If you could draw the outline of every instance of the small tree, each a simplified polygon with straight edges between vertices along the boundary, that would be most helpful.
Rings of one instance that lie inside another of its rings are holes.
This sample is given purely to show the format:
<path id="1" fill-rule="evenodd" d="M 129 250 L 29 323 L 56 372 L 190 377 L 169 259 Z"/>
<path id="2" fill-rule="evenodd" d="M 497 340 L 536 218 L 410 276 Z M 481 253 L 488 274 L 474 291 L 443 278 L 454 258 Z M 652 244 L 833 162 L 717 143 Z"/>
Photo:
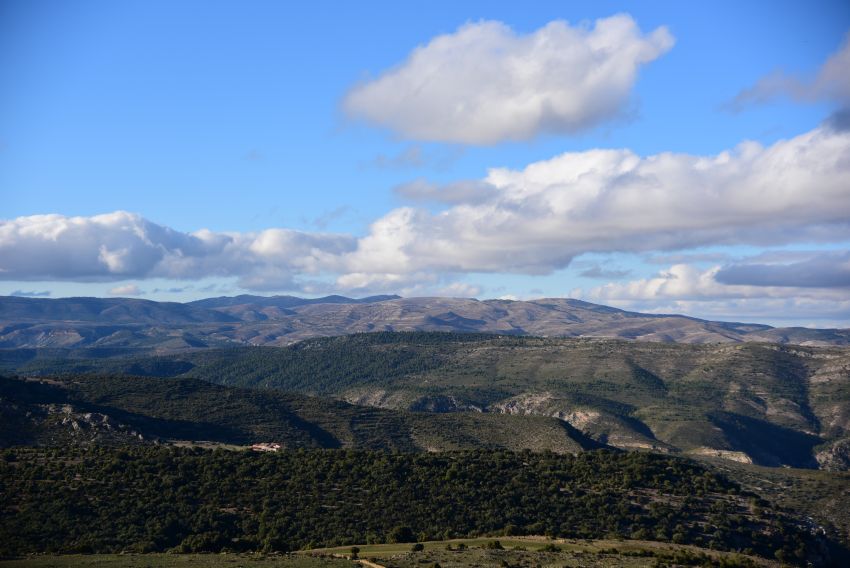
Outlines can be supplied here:
<path id="1" fill-rule="evenodd" d="M 416 538 L 411 528 L 407 526 L 397 526 L 390 531 L 388 541 L 392 543 L 411 543 L 416 541 Z"/>
<path id="2" fill-rule="evenodd" d="M 421 543 L 415 543 L 410 549 L 414 552 L 420 552 L 424 550 L 424 545 Z"/>
<path id="3" fill-rule="evenodd" d="M 350 548 L 351 554 L 351 558 L 354 559 L 358 559 L 358 555 L 360 551 L 359 547 L 354 546 Z"/>

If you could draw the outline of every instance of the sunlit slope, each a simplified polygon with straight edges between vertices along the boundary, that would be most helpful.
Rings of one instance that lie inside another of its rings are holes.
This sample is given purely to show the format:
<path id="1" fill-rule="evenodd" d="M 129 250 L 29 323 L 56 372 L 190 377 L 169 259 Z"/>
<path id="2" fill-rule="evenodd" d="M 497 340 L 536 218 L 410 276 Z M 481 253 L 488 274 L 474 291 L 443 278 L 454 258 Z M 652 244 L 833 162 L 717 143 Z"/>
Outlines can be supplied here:
<path id="1" fill-rule="evenodd" d="M 0 348 L 110 348 L 172 351 L 233 345 L 284 346 L 310 338 L 380 331 L 407 331 L 467 332 L 548 337 L 597 337 L 656 342 L 703 343 L 732 343 L 750 341 L 815 345 L 849 345 L 850 330 L 832 329 L 776 328 L 759 324 L 709 321 L 681 315 L 643 314 L 572 299 L 556 298 L 522 301 L 427 297 L 409 298 L 387 296 L 353 299 L 340 296 L 312 299 L 283 296 L 238 296 L 202 300 L 185 304 L 121 298 L 72 298 L 56 299 L 0 297 Z"/>
<path id="2" fill-rule="evenodd" d="M 478 334 L 412 333 L 385 332 L 309 340 L 284 348 L 241 348 L 196 351 L 164 356 L 86 357 L 86 351 L 60 352 L 2 353 L 8 369 L 23 373 L 102 373 L 194 378 L 225 385 L 266 389 L 344 400 L 363 406 L 444 414 L 458 412 L 556 417 L 597 441 L 624 448 L 649 448 L 713 456 L 774 466 L 847 468 L 850 458 L 850 349 L 835 347 L 807 347 L 756 343 L 696 345 L 589 339 L 549 339 Z"/>
<path id="3" fill-rule="evenodd" d="M 339 397 L 358 404 L 438 412 L 476 410 L 509 414 L 532 414 L 558 417 L 599 441 L 622 447 L 651 447 L 714 455 L 769 465 L 816 466 L 821 444 L 831 444 L 848 437 L 850 426 L 850 353 L 847 349 L 780 346 L 765 344 L 691 345 L 612 341 L 460 336 L 444 337 L 426 334 L 379 334 L 316 340 L 282 350 L 256 350 L 227 354 L 222 352 L 199 355 L 188 374 L 211 381 Z M 833 467 L 843 462 L 840 455 L 829 460 Z"/>

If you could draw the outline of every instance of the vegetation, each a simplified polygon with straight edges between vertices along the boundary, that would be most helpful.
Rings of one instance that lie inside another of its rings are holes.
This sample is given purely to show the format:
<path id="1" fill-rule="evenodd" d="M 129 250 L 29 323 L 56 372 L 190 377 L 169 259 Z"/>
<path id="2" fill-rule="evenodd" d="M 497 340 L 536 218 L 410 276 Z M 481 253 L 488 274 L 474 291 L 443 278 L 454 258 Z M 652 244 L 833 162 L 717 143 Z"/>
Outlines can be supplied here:
<path id="1" fill-rule="evenodd" d="M 434 455 L 352 451 L 289 451 L 266 454 L 149 447 L 118 449 L 13 449 L 0 454 L 0 490 L 6 497 L 0 517 L 0 553 L 161 551 L 286 550 L 368 542 L 407 542 L 486 534 L 547 534 L 560 537 L 597 538 L 607 535 L 697 544 L 723 550 L 745 549 L 769 556 L 780 550 L 793 561 L 818 553 L 817 538 L 752 495 L 742 494 L 735 485 L 689 461 L 647 454 L 585 453 L 574 457 L 547 453 L 478 452 Z M 763 507 L 756 516 L 750 509 L 753 498 Z"/>
<path id="2" fill-rule="evenodd" d="M 700 453 L 715 450 L 738 453 L 730 456 L 772 466 L 844 468 L 850 461 L 849 443 L 828 455 L 823 444 L 850 439 L 846 418 L 850 413 L 850 383 L 844 370 L 850 363 L 850 349 L 785 346 L 770 344 L 692 345 L 581 339 L 561 339 L 424 332 L 408 333 L 383 332 L 308 340 L 285 348 L 244 348 L 198 350 L 169 356 L 107 352 L 86 359 L 84 350 L 74 351 L 72 357 L 58 356 L 56 351 L 32 352 L 25 357 L 12 351 L 0 353 L 7 367 L 21 373 L 47 375 L 66 372 L 196 378 L 213 383 L 343 399 L 367 405 L 406 410 L 441 412 L 479 410 L 564 417 L 594 440 L 626 448 L 641 447 Z"/>
<path id="3" fill-rule="evenodd" d="M 777 562 L 755 556 L 698 548 L 686 545 L 630 540 L 605 540 L 553 539 L 542 537 L 513 537 L 507 538 L 482 538 L 423 543 L 423 550 L 415 554 L 395 545 L 365 545 L 361 551 L 363 556 L 383 566 L 398 568 L 419 568 L 423 566 L 443 566 L 451 568 L 483 566 L 492 567 L 531 567 L 535 566 L 568 567 L 624 567 L 699 566 L 736 567 L 775 566 Z M 338 548 L 313 550 L 308 554 L 338 554 L 345 551 Z"/>
<path id="4" fill-rule="evenodd" d="M 307 341 L 287 348 L 208 349 L 165 356 L 130 349 L 1 351 L 0 364 L 30 378 L 0 378 L 0 447 L 12 447 L 0 455 L 0 554 L 76 552 L 210 552 L 281 551 L 339 545 L 367 560 L 376 542 L 400 543 L 388 567 L 487 565 L 697 565 L 710 561 L 687 548 L 612 553 L 571 548 L 566 540 L 510 545 L 516 535 L 665 542 L 672 546 L 748 552 L 789 563 L 850 562 L 836 543 L 850 543 L 850 478 L 846 473 L 758 466 L 713 459 L 714 453 L 767 465 L 846 467 L 850 409 L 849 350 L 770 345 L 681 345 L 426 333 L 377 333 Z M 581 451 L 613 446 L 693 453 L 707 466 L 668 456 Z M 415 542 L 493 535 L 493 539 L 467 550 L 465 543 L 413 552 Z M 280 443 L 286 451 L 265 455 L 246 452 L 204 451 L 200 447 L 244 448 L 259 441 Z M 738 565 L 746 560 L 726 556 L 723 561 Z"/>
<path id="5" fill-rule="evenodd" d="M 812 519 L 834 540 L 850 545 L 850 476 L 850 472 L 834 472 L 787 468 L 771 468 L 714 459 L 707 462 L 710 468 L 734 480 L 750 491 L 756 492 L 766 499 L 787 510 L 794 511 L 799 517 Z"/>
<path id="6" fill-rule="evenodd" d="M 792 562 L 815 557 L 824 550 L 819 537 L 725 479 L 689 461 L 650 454 L 627 454 L 596 451 L 572 456 L 549 453 L 473 452 L 434 455 L 355 451 L 286 451 L 274 454 L 180 449 L 148 446 L 131 448 L 49 449 L 18 448 L 0 453 L 0 491 L 5 497 L 0 515 L 0 554 L 94 552 L 98 553 L 175 551 L 190 552 L 233 550 L 287 550 L 373 542 L 424 540 L 492 534 L 546 534 L 557 537 L 590 538 L 612 536 L 696 544 L 722 550 L 746 550 L 772 557 L 778 549 Z M 752 513 L 753 499 L 760 508 L 758 516 Z"/>
<path id="7" fill-rule="evenodd" d="M 0 560 L 0 567 L 6 568 L 170 568 L 192 566 L 201 566 L 205 568 L 239 568 L 247 566 L 254 568 L 354 568 L 350 561 L 325 555 L 281 555 L 235 554 L 214 555 L 208 554 L 152 554 L 78 555 L 46 555 L 31 556 L 8 560 Z"/>
<path id="8" fill-rule="evenodd" d="M 337 401 L 275 391 L 224 387 L 193 379 L 164 380 L 138 377 L 91 377 L 70 375 L 57 379 L 19 380 L 0 377 L 0 446 L 31 445 L 120 445 L 175 441 L 201 441 L 240 446 L 263 441 L 276 442 L 288 448 L 332 448 L 347 447 L 406 451 L 487 448 L 527 449 L 572 452 L 599 446 L 562 422 L 545 417 L 415 413 L 356 406 Z"/>

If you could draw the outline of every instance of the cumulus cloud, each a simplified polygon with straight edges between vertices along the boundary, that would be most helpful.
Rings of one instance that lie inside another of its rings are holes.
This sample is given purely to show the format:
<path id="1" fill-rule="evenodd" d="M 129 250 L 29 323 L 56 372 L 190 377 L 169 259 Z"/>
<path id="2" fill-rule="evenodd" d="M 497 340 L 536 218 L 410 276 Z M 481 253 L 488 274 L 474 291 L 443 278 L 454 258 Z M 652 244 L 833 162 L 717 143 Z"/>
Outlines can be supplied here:
<path id="1" fill-rule="evenodd" d="M 665 153 L 643 158 L 627 150 L 593 150 L 566 154 L 527 166 L 524 170 L 494 169 L 476 184 L 490 192 L 485 197 L 455 204 L 434 214 L 413 208 L 398 208 L 374 223 L 369 235 L 359 241 L 356 251 L 344 256 L 354 266 L 372 266 L 368 271 L 405 273 L 427 268 L 458 272 L 507 272 L 542 274 L 567 266 L 575 255 L 591 252 L 679 250 L 712 245 L 771 245 L 802 241 L 838 242 L 850 237 L 850 134 L 820 128 L 766 147 L 750 142 L 714 156 Z M 439 194 L 440 190 L 426 186 L 420 194 Z"/>
<path id="2" fill-rule="evenodd" d="M 845 327 L 850 319 L 850 301 L 844 288 L 726 284 L 717 279 L 722 269 L 719 265 L 704 270 L 688 265 L 681 264 L 672 266 L 653 277 L 620 283 L 610 283 L 586 291 L 578 290 L 573 291 L 574 296 L 623 308 L 652 313 L 680 313 L 697 314 L 701 317 L 739 321 L 752 320 L 765 320 L 786 325 L 812 325 Z"/>
<path id="3" fill-rule="evenodd" d="M 751 142 L 711 157 L 668 153 L 642 157 L 627 150 L 594 150 L 566 153 L 519 170 L 493 168 L 484 179 L 444 188 L 426 185 L 416 191 L 421 198 L 441 196 L 444 207 L 434 212 L 414 207 L 400 207 L 375 220 L 363 236 L 305 232 L 279 228 L 247 233 L 222 233 L 205 229 L 185 234 L 124 211 L 89 217 L 42 215 L 0 221 L 0 280 L 124 281 L 158 277 L 189 281 L 207 277 L 234 277 L 240 287 L 258 290 L 303 290 L 396 291 L 448 285 L 463 274 L 473 272 L 547 274 L 567 266 L 575 256 L 585 253 L 679 251 L 707 245 L 778 245 L 801 241 L 846 242 L 850 235 L 850 133 L 824 127 L 766 147 Z M 789 274 L 814 269 L 816 262 L 772 271 L 777 281 L 781 276 L 797 288 L 811 288 Z M 662 288 L 674 290 L 684 276 L 670 279 Z M 719 278 L 744 278 L 742 270 L 730 271 Z M 836 259 L 818 260 L 821 273 Z"/>
<path id="4" fill-rule="evenodd" d="M 845 108 L 837 117 L 840 128 L 842 116 L 846 115 L 846 107 L 850 102 L 850 34 L 848 34 L 840 47 L 820 68 L 814 78 L 808 79 L 778 71 L 760 79 L 752 86 L 740 92 L 728 105 L 730 110 L 739 111 L 753 104 L 762 104 L 780 97 L 788 97 L 798 102 L 813 102 L 823 100 L 830 100 L 838 103 Z"/>
<path id="5" fill-rule="evenodd" d="M 455 282 L 441 288 L 436 291 L 436 295 L 441 296 L 448 296 L 458 298 L 474 298 L 478 296 L 482 293 L 482 288 L 479 286 L 462 282 Z"/>
<path id="6" fill-rule="evenodd" d="M 593 28 L 555 20 L 531 34 L 518 34 L 501 22 L 485 21 L 464 25 L 455 32 L 434 38 L 428 44 L 416 48 L 402 64 L 351 90 L 343 101 L 343 108 L 350 115 L 393 130 L 410 139 L 471 144 L 492 144 L 507 140 L 525 140 L 546 132 L 577 132 L 624 114 L 641 65 L 651 62 L 669 50 L 675 41 L 666 28 L 662 27 L 644 35 L 629 15 L 621 14 L 596 21 Z"/>
<path id="7" fill-rule="evenodd" d="M 128 284 L 126 285 L 118 286 L 114 287 L 109 290 L 109 294 L 113 296 L 127 297 L 128 296 L 138 296 L 143 295 L 146 293 L 135 284 Z"/>
<path id="8" fill-rule="evenodd" d="M 152 222 L 136 214 L 119 211 L 90 217 L 68 217 L 60 215 L 35 215 L 0 222 L 0 278 L 7 280 L 115 281 L 136 278 L 166 277 L 176 279 L 196 279 L 212 276 L 236 276 L 249 288 L 291 284 L 294 275 L 315 274 L 356 244 L 351 236 L 303 232 L 286 229 L 270 229 L 255 233 L 217 233 L 207 230 L 183 233 Z"/>
<path id="9" fill-rule="evenodd" d="M 588 296 L 600 300 L 657 300 L 661 299 L 692 300 L 713 300 L 727 298 L 802 298 L 850 303 L 845 290 L 824 286 L 817 287 L 755 284 L 728 284 L 720 281 L 717 276 L 723 269 L 719 266 L 703 270 L 693 266 L 681 264 L 674 265 L 651 278 L 634 280 L 622 283 L 609 283 L 591 290 Z"/>

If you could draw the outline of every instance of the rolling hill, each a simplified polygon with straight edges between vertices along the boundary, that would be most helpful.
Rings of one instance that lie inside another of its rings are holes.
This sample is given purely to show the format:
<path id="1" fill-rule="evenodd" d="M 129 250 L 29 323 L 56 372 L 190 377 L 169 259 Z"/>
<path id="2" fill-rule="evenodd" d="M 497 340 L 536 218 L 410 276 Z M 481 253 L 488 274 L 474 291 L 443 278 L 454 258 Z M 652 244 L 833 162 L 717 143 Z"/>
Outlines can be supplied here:
<path id="1" fill-rule="evenodd" d="M 463 450 L 485 448 L 572 453 L 605 446 L 594 442 L 563 422 L 545 417 L 505 417 L 476 414 L 457 415 L 418 413 L 357 406 L 340 401 L 270 391 L 226 387 L 192 379 L 165 380 L 140 377 L 65 377 L 57 379 L 23 380 L 0 377 L 0 447 L 23 446 L 113 446 L 204 442 L 208 445 L 244 446 L 259 442 L 277 442 L 284 448 L 348 448 L 413 452 Z"/>
<path id="2" fill-rule="evenodd" d="M 256 347 L 198 350 L 168 355 L 141 355 L 55 350 L 0 350 L 0 362 L 8 371 L 33 376 L 64 374 L 138 375 L 193 378 L 224 385 L 335 399 L 365 406 L 446 416 L 539 416 L 557 418 L 597 442 L 627 449 L 645 449 L 727 459 L 772 466 L 849 469 L 850 457 L 850 348 L 746 343 L 698 345 L 595 339 L 566 339 L 425 332 L 384 332 L 307 340 L 285 348 Z"/>

